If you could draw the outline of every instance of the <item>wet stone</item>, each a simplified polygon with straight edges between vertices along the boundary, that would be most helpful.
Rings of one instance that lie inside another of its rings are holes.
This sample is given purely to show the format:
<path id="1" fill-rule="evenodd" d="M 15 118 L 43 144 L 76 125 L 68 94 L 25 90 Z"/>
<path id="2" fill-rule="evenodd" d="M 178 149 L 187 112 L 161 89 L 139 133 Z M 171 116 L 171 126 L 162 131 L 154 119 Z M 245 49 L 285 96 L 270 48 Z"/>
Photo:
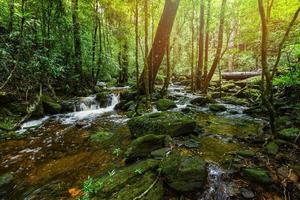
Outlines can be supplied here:
<path id="1" fill-rule="evenodd" d="M 214 112 L 223 112 L 227 110 L 227 109 L 224 105 L 218 104 L 211 104 L 210 106 L 209 104 L 209 109 Z"/>
<path id="2" fill-rule="evenodd" d="M 159 99 L 157 103 L 157 109 L 160 111 L 164 111 L 175 108 L 177 107 L 174 101 L 173 100 L 165 99 Z"/>
<path id="3" fill-rule="evenodd" d="M 241 188 L 240 191 L 242 196 L 247 199 L 252 199 L 256 196 L 255 195 L 252 191 L 245 188 Z"/>

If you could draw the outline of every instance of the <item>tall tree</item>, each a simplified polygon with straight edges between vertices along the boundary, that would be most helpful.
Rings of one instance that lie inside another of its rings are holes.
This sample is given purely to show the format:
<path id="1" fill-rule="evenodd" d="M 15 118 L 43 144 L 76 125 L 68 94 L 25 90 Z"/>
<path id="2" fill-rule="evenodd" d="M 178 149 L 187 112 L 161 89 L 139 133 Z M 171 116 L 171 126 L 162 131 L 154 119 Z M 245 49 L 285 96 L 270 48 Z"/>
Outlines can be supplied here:
<path id="1" fill-rule="evenodd" d="M 152 48 L 146 60 L 147 63 L 153 74 L 148 74 L 149 80 L 151 76 L 152 78 L 149 82 L 150 91 L 153 91 L 154 87 L 154 82 L 156 78 L 159 69 L 165 53 L 168 39 L 170 36 L 173 25 L 179 4 L 180 0 L 166 0 L 164 8 L 156 33 L 152 47 Z M 140 90 L 145 93 L 145 81 L 147 78 L 145 79 L 146 74 L 144 69 L 140 79 Z M 153 60 L 151 59 L 153 56 Z"/>
<path id="2" fill-rule="evenodd" d="M 138 51 L 139 45 L 139 9 L 138 7 L 139 3 L 138 5 L 139 0 L 135 0 L 135 59 L 136 75 L 136 86 L 138 89 L 139 83 L 139 49 Z"/>
<path id="3" fill-rule="evenodd" d="M 210 70 L 204 82 L 203 89 L 204 92 L 206 92 L 210 82 L 220 61 L 222 49 L 223 41 L 223 34 L 224 30 L 225 16 L 226 6 L 227 0 L 222 0 L 221 10 L 220 15 L 220 20 L 218 37 L 218 41 L 217 48 L 216 52 L 215 57 Z"/>
<path id="4" fill-rule="evenodd" d="M 144 29 L 145 33 L 144 40 L 145 49 L 144 56 L 144 71 L 145 75 L 142 80 L 143 80 L 145 84 L 145 88 L 146 100 L 146 107 L 149 108 L 150 104 L 150 79 L 151 75 L 150 72 L 152 69 L 150 70 L 149 67 L 153 61 L 152 57 L 150 57 L 150 64 L 146 59 L 147 57 L 149 52 L 148 41 L 148 24 L 149 26 L 148 17 L 148 0 L 144 0 L 144 11 L 145 15 L 144 20 Z"/>
<path id="5" fill-rule="evenodd" d="M 71 5 L 72 11 L 73 29 L 73 33 L 74 51 L 74 56 L 75 72 L 79 74 L 80 76 L 81 79 L 82 77 L 82 67 L 81 69 L 82 63 L 82 57 L 81 46 L 80 29 L 80 25 L 78 13 L 78 0 L 72 0 Z"/>
<path id="6" fill-rule="evenodd" d="M 14 15 L 14 0 L 9 0 L 9 19 L 8 28 L 9 32 L 12 32 L 13 31 Z"/>
<path id="7" fill-rule="evenodd" d="M 195 75 L 194 70 L 195 72 L 194 67 L 194 53 L 195 55 L 194 51 L 195 35 L 195 29 L 194 25 L 195 15 L 195 0 L 192 0 L 192 10 L 191 27 L 191 90 L 194 91 L 195 89 L 195 85 L 194 81 Z"/>
<path id="8" fill-rule="evenodd" d="M 204 19 L 204 0 L 201 0 L 200 3 L 200 17 L 199 30 L 198 49 L 199 47 L 198 54 L 198 61 L 196 73 L 196 89 L 199 90 L 200 90 L 202 86 L 201 85 L 202 81 L 203 69 L 203 61 L 204 55 L 203 57 L 204 49 L 204 28 L 205 24 Z"/>
<path id="9" fill-rule="evenodd" d="M 208 0 L 207 13 L 206 25 L 205 30 L 206 28 L 205 33 L 205 52 L 204 65 L 203 80 L 205 80 L 207 76 L 208 66 L 209 49 L 210 33 L 210 28 L 211 12 L 211 0 Z"/>

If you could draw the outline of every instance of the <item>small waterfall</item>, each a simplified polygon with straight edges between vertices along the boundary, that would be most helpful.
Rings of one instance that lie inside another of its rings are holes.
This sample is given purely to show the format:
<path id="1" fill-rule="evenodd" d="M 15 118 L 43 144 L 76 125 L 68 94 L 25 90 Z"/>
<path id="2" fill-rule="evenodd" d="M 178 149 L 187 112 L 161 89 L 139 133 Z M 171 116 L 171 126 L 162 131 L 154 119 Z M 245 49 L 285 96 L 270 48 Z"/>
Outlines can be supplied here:
<path id="1" fill-rule="evenodd" d="M 101 108 L 99 102 L 97 102 L 96 97 L 95 95 L 83 98 L 80 99 L 79 110 L 77 107 L 76 109 L 77 111 L 63 115 L 59 115 L 59 121 L 60 121 L 64 124 L 72 124 L 78 121 L 87 120 L 85 121 L 90 121 L 101 115 L 105 113 L 113 112 L 114 111 L 114 107 L 119 103 L 119 94 L 111 94 L 108 99 L 108 106 L 104 108 Z"/>
<path id="2" fill-rule="evenodd" d="M 230 200 L 227 184 L 224 180 L 224 176 L 225 172 L 218 166 L 213 164 L 210 164 L 208 167 L 208 183 L 209 187 L 204 193 L 201 199 L 199 200 L 212 200 L 210 199 L 219 200 Z"/>

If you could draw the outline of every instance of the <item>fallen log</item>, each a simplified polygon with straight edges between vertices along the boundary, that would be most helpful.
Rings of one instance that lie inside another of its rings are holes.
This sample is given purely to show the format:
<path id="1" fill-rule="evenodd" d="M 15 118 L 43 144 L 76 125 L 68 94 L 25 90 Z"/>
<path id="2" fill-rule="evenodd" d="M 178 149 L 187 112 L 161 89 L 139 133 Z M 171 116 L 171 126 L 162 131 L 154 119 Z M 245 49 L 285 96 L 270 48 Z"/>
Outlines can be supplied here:
<path id="1" fill-rule="evenodd" d="M 253 72 L 232 72 L 222 73 L 222 78 L 226 80 L 241 80 L 257 76 L 261 75 L 261 71 L 255 71 Z"/>

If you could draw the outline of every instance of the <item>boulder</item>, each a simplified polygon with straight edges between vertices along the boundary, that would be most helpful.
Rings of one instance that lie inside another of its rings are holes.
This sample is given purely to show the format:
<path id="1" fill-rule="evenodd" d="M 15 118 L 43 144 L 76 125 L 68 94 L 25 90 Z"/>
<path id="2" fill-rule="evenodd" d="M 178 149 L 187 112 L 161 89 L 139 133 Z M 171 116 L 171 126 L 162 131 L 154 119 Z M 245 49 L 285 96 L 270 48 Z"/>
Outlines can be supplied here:
<path id="1" fill-rule="evenodd" d="M 49 96 L 46 95 L 42 95 L 41 100 L 42 106 L 43 104 L 43 109 L 46 115 L 47 114 L 56 114 L 60 113 L 61 109 L 62 109 L 61 105 L 57 101 L 53 99 Z"/>
<path id="2" fill-rule="evenodd" d="M 278 152 L 279 148 L 278 144 L 273 141 L 269 143 L 268 143 L 265 148 L 266 152 L 271 155 L 276 155 Z"/>
<path id="3" fill-rule="evenodd" d="M 174 101 L 167 99 L 159 99 L 157 103 L 157 109 L 160 111 L 164 111 L 175 108 L 177 107 Z"/>
<path id="4" fill-rule="evenodd" d="M 170 153 L 171 149 L 167 147 L 159 149 L 158 149 L 151 152 L 151 156 L 154 158 L 159 159 L 163 159 L 168 153 L 169 151 Z"/>
<path id="5" fill-rule="evenodd" d="M 158 168 L 160 161 L 151 159 L 143 161 L 124 168 L 117 171 L 112 174 L 108 174 L 96 180 L 92 183 L 93 194 L 96 199 L 133 199 L 132 197 L 138 196 L 146 190 L 154 181 L 156 177 L 153 172 Z"/>
<path id="6" fill-rule="evenodd" d="M 247 105 L 248 103 L 248 101 L 246 99 L 238 98 L 234 96 L 225 96 L 227 97 L 222 97 L 222 101 L 225 101 L 223 102 L 235 105 L 242 105 L 240 106 L 244 105 Z"/>
<path id="7" fill-rule="evenodd" d="M 207 95 L 208 96 L 201 96 L 196 98 L 192 100 L 191 99 L 191 104 L 201 106 L 203 106 L 209 103 L 215 103 L 215 101 L 211 96 Z"/>
<path id="8" fill-rule="evenodd" d="M 224 105 L 218 104 L 211 104 L 210 103 L 209 108 L 212 112 L 223 112 L 227 110 L 227 109 Z"/>
<path id="9" fill-rule="evenodd" d="M 168 112 L 154 113 L 146 114 L 142 116 L 136 117 L 128 121 L 128 125 L 131 133 L 133 137 L 138 137 L 149 134 L 163 135 L 166 134 L 172 137 L 180 136 L 189 134 L 194 132 L 196 128 L 196 121 L 189 117 L 179 112 L 170 112 L 166 111 Z"/>
<path id="10" fill-rule="evenodd" d="M 267 171 L 263 169 L 255 167 L 251 168 L 244 168 L 243 167 L 242 172 L 244 176 L 244 177 L 250 181 L 251 181 L 262 184 L 268 184 L 272 183 L 272 180 Z"/>
<path id="11" fill-rule="evenodd" d="M 206 166 L 206 162 L 198 156 L 185 156 L 178 153 L 173 153 L 162 162 L 160 167 L 162 175 L 166 178 L 167 184 L 172 188 L 178 191 L 185 192 L 191 191 L 198 190 L 203 188 L 206 180 L 207 175 Z"/>
<path id="12" fill-rule="evenodd" d="M 151 153 L 152 151 L 165 147 L 166 141 L 166 135 L 158 135 L 150 134 L 138 138 L 133 141 L 126 152 L 126 156 L 127 160 L 135 160 L 133 159 L 148 157 Z"/>
<path id="13" fill-rule="evenodd" d="M 298 136 L 300 134 L 300 130 L 297 128 L 286 128 L 288 129 L 284 129 L 279 132 L 279 136 L 281 139 L 288 140 L 295 140 Z"/>
<path id="14" fill-rule="evenodd" d="M 107 107 L 109 103 L 110 97 L 110 92 L 106 91 L 96 94 L 96 99 L 98 102 L 101 108 L 102 107 Z"/>

